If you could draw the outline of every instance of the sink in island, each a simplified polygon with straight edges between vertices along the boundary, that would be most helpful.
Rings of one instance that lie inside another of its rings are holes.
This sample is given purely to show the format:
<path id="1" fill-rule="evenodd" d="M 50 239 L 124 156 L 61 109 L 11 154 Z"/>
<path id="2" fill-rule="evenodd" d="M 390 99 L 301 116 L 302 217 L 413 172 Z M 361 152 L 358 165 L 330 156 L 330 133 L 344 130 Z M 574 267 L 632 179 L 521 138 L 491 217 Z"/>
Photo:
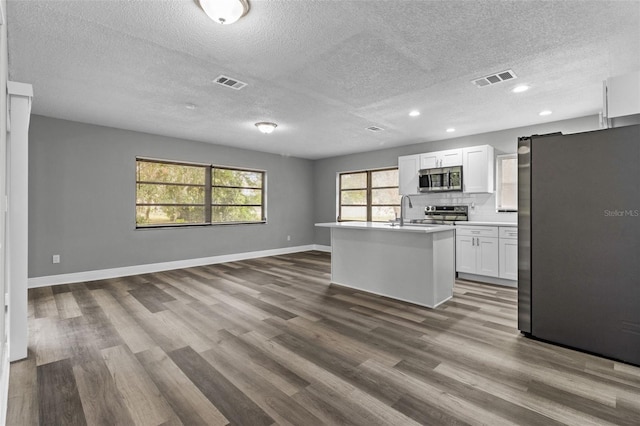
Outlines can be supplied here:
<path id="1" fill-rule="evenodd" d="M 316 224 L 316 226 L 331 228 L 331 281 L 336 284 L 377 294 L 431 308 L 435 307 L 452 297 L 455 277 L 455 227 L 443 225 L 431 226 L 392 226 L 388 223 L 364 222 L 333 222 Z"/>

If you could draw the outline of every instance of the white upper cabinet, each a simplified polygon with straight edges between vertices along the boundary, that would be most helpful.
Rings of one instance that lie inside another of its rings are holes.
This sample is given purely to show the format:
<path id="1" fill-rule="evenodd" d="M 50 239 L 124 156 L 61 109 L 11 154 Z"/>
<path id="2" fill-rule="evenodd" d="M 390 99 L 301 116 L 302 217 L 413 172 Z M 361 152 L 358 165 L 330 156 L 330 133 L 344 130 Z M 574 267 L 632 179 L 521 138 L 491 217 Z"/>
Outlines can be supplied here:
<path id="1" fill-rule="evenodd" d="M 605 83 L 606 88 L 604 109 L 606 118 L 612 118 L 636 114 L 640 114 L 640 71 L 636 71 L 631 73 L 619 76 L 608 78 Z"/>
<path id="2" fill-rule="evenodd" d="M 468 193 L 494 193 L 494 150 L 492 146 L 486 145 L 472 147 L 462 148 L 463 170 L 463 192 Z"/>
<path id="3" fill-rule="evenodd" d="M 418 187 L 419 183 L 418 178 L 418 172 L 420 168 L 420 160 L 421 154 L 414 154 L 416 155 L 402 156 L 398 158 L 399 180 L 399 191 L 401 195 L 410 195 L 419 193 Z"/>
<path id="4" fill-rule="evenodd" d="M 420 154 L 420 169 L 436 168 L 443 167 L 458 166 L 463 164 L 462 149 L 453 149 L 449 150 Z"/>
<path id="5" fill-rule="evenodd" d="M 418 172 L 422 169 L 459 166 L 463 165 L 463 193 L 494 193 L 494 150 L 492 146 L 483 145 L 472 147 L 403 156 L 398 158 L 399 178 L 399 191 L 401 195 L 420 194 Z"/>

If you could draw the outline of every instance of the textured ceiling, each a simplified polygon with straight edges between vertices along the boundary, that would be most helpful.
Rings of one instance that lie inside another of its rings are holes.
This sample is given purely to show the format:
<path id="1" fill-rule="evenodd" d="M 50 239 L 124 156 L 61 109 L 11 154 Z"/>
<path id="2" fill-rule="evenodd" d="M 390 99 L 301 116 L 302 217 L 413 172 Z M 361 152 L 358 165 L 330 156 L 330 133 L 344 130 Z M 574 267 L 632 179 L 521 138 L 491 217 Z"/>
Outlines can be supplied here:
<path id="1" fill-rule="evenodd" d="M 595 114 L 601 110 L 603 79 L 640 69 L 640 1 L 308 1 L 250 0 L 251 12 L 234 25 L 222 26 L 208 19 L 195 0 L 49 1 L 9 0 L 7 7 L 10 80 L 34 84 L 33 112 L 41 115 L 313 159 L 479 133 Z M 470 80 L 509 68 L 519 79 L 478 89 Z M 249 84 L 239 92 L 211 83 L 221 73 Z M 279 123 L 273 135 L 260 135 L 253 123 L 261 120 Z M 517 84 L 530 84 L 530 91 L 516 95 L 509 91 Z M 376 134 L 364 129 L 373 124 L 386 130 Z M 537 115 L 544 108 L 554 111 L 548 118 Z M 421 110 L 421 117 L 408 117 L 412 109 Z M 457 128 L 456 133 L 445 133 L 447 127 Z"/>

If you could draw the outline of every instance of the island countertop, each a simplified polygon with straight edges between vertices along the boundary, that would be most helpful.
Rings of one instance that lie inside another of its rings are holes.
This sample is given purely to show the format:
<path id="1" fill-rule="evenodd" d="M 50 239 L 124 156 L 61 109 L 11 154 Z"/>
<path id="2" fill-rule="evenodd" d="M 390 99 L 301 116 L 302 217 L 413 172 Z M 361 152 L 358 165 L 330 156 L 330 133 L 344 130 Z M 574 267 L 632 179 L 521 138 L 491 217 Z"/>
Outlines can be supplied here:
<path id="1" fill-rule="evenodd" d="M 393 226 L 389 223 L 381 222 L 357 222 L 339 222 L 317 223 L 314 226 L 322 227 L 348 229 L 372 230 L 381 231 L 402 232 L 425 233 L 433 233 L 454 230 L 456 226 L 442 225 L 427 226 L 421 225 L 407 225 L 401 226 L 397 225 Z"/>

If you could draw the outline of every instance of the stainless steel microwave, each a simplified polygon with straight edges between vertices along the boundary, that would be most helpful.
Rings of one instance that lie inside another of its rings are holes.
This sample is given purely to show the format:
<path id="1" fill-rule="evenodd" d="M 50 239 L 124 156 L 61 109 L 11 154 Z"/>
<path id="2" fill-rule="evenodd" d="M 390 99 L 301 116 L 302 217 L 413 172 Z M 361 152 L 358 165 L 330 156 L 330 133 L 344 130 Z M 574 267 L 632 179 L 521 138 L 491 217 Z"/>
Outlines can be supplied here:
<path id="1" fill-rule="evenodd" d="M 462 166 L 452 166 L 454 167 L 449 167 L 425 169 L 419 170 L 419 192 L 437 192 L 458 191 L 462 191 L 462 182 L 463 177 L 462 172 Z"/>

